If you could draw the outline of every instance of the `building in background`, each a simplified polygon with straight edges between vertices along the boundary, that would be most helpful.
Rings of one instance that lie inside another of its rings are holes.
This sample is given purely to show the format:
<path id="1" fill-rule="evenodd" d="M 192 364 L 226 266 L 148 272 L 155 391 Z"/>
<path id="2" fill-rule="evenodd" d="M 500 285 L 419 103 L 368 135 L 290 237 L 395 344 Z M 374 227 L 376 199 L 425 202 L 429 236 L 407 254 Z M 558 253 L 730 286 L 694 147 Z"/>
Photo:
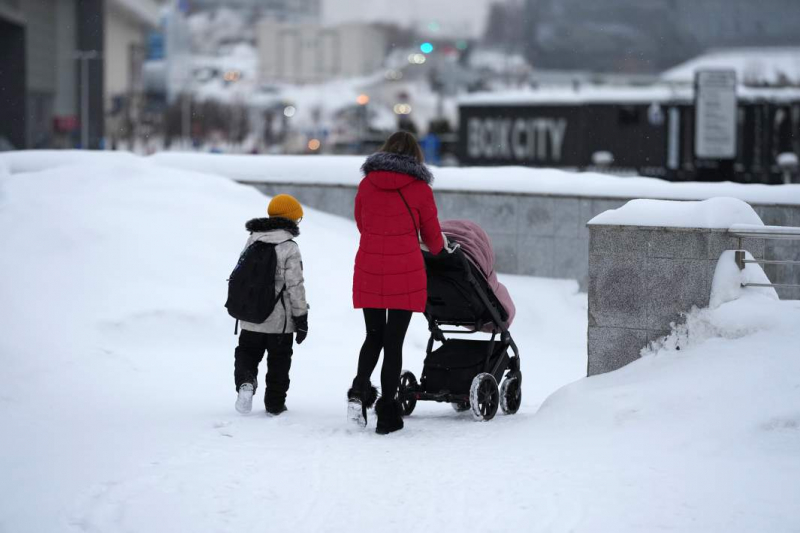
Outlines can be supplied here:
<path id="1" fill-rule="evenodd" d="M 321 0 L 189 0 L 192 11 L 210 10 L 222 7 L 250 12 L 254 16 L 259 18 L 266 17 L 280 22 L 297 23 L 321 23 Z"/>
<path id="2" fill-rule="evenodd" d="M 120 137 L 130 137 L 136 124 L 139 122 L 144 104 L 144 91 L 143 66 L 147 53 L 148 38 L 151 31 L 159 25 L 159 6 L 152 0 L 106 0 L 104 22 L 104 75 L 105 95 L 104 100 L 106 121 L 105 126 L 105 137 L 114 147 Z"/>
<path id="3" fill-rule="evenodd" d="M 724 180 L 775 184 L 789 182 L 800 153 L 800 47 L 720 48 L 674 67 L 642 86 L 620 78 L 607 79 L 602 85 L 590 77 L 575 83 L 566 78 L 558 86 L 555 78 L 535 89 L 475 94 L 460 98 L 460 126 L 459 153 L 461 163 L 470 166 L 518 165 L 588 169 L 660 177 L 677 181 Z"/>
<path id="4" fill-rule="evenodd" d="M 260 68 L 260 82 L 265 83 L 281 82 L 302 84 L 320 82 L 334 78 L 362 76 L 373 73 L 380 68 L 386 55 L 387 41 L 384 30 L 378 26 L 366 23 L 348 23 L 331 27 L 325 27 L 318 24 L 300 24 L 284 23 L 271 19 L 264 19 L 257 24 L 256 36 Z"/>
<path id="5" fill-rule="evenodd" d="M 15 148 L 20 148 L 27 145 L 27 138 L 25 125 L 27 77 L 25 51 L 25 23 L 18 0 L 0 0 L 0 150 L 7 150 Z"/>
<path id="6" fill-rule="evenodd" d="M 157 24 L 158 6 L 153 0 L 0 0 L 0 140 L 0 145 L 7 144 L 15 148 L 34 148 L 82 146 L 97 148 L 104 144 L 106 114 L 121 102 L 140 92 L 141 68 L 146 32 Z"/>
<path id="7" fill-rule="evenodd" d="M 796 28 L 796 21 L 800 19 L 800 3 L 796 0 L 656 0 L 596 0 L 592 2 L 581 0 L 527 0 L 522 21 L 527 42 L 526 55 L 533 68 L 628 72 L 658 72 L 693 57 L 710 48 L 723 47 L 800 45 L 800 35 Z"/>

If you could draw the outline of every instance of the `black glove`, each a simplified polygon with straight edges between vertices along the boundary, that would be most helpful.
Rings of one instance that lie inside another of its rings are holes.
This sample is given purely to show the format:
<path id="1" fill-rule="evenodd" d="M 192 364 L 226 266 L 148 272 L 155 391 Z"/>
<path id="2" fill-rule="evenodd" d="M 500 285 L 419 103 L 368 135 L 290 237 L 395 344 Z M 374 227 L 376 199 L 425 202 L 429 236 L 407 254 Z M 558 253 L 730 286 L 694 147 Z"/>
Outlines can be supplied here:
<path id="1" fill-rule="evenodd" d="M 302 342 L 306 339 L 308 331 L 308 315 L 306 314 L 301 316 L 293 317 L 292 318 L 295 330 L 296 330 L 296 341 L 298 345 L 303 343 Z"/>

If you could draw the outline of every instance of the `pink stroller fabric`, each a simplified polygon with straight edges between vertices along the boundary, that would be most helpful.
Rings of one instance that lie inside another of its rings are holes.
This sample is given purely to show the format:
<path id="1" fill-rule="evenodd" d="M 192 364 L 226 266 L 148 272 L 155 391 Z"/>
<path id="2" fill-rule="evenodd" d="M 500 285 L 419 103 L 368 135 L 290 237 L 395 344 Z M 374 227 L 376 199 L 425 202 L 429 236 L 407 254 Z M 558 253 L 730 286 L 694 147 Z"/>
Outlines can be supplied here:
<path id="1" fill-rule="evenodd" d="M 473 222 L 466 220 L 449 220 L 441 222 L 442 232 L 448 237 L 459 243 L 470 261 L 481 271 L 489 286 L 509 316 L 505 326 L 510 327 L 515 315 L 515 306 L 507 289 L 498 279 L 494 268 L 495 258 L 490 238 L 482 228 Z M 484 330 L 491 331 L 491 325 Z"/>

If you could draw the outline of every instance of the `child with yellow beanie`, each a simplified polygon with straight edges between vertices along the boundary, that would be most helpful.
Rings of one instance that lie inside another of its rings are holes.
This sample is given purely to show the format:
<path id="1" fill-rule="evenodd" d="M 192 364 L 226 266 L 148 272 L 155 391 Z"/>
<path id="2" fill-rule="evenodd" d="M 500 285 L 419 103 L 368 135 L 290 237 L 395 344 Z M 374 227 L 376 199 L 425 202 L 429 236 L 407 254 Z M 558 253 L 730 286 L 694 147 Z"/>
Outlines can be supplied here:
<path id="1" fill-rule="evenodd" d="M 293 333 L 299 345 L 305 340 L 308 330 L 308 306 L 305 294 L 302 259 L 298 245 L 293 239 L 299 236 L 299 224 L 303 216 L 302 206 L 294 197 L 282 193 L 271 200 L 268 207 L 268 218 L 256 218 L 245 223 L 250 236 L 229 282 L 228 310 L 233 317 L 254 316 L 252 309 L 261 307 L 266 320 L 255 322 L 241 319 L 241 332 L 235 354 L 235 367 L 234 376 L 237 393 L 236 410 L 246 414 L 252 410 L 252 400 L 257 387 L 258 366 L 267 352 L 267 370 L 265 382 L 265 407 L 268 414 L 279 415 L 286 410 L 285 401 L 290 382 L 289 373 L 293 351 Z M 262 274 L 274 271 L 274 284 Z M 261 298 L 262 294 L 252 295 L 259 290 L 268 291 L 267 298 Z"/>

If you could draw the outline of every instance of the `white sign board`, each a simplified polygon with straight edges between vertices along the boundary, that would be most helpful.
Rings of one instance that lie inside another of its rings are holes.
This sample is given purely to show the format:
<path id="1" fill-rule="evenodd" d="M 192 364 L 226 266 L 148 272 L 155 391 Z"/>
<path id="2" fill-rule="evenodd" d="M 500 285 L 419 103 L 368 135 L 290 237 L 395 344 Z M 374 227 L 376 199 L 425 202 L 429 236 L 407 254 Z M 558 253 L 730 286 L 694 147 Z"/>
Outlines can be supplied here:
<path id="1" fill-rule="evenodd" d="M 696 72 L 695 97 L 695 154 L 697 158 L 708 159 L 732 159 L 736 157 L 737 118 L 736 71 L 714 70 Z"/>

